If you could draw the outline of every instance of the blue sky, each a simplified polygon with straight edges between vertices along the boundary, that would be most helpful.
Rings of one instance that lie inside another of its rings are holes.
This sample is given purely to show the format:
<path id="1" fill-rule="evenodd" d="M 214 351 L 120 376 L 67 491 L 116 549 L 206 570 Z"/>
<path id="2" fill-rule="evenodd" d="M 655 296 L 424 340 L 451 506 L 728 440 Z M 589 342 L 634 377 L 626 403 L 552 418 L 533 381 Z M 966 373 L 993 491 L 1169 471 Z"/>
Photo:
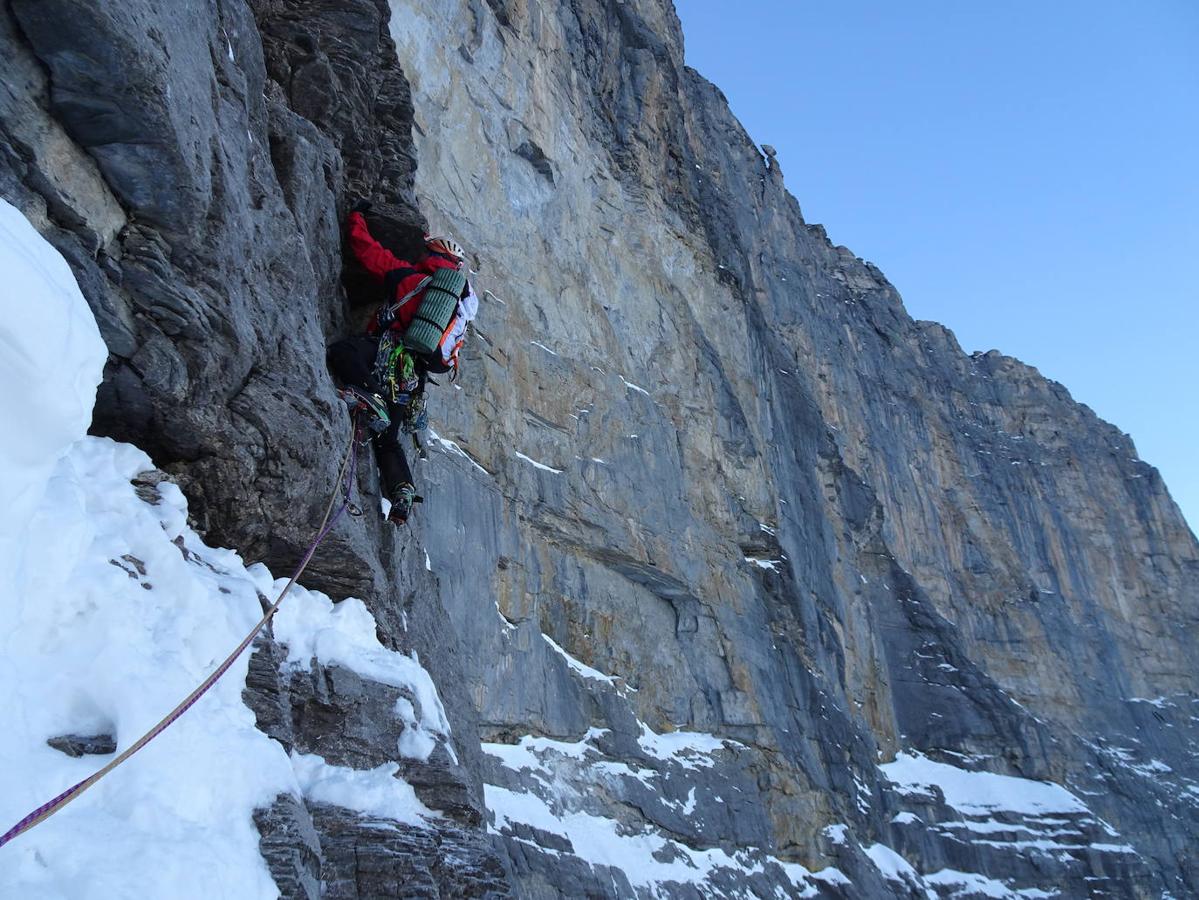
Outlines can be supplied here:
<path id="1" fill-rule="evenodd" d="M 1190 0 L 1079 0 L 980 2 L 961 0 L 739 0 L 674 0 L 685 32 L 687 62 L 720 87 L 755 141 L 775 145 L 786 180 L 809 222 L 825 224 L 832 239 L 879 266 L 900 291 L 911 315 L 950 326 L 966 351 L 997 349 L 1035 366 L 1134 439 L 1141 457 L 1158 467 L 1193 529 L 1199 529 L 1199 45 L 1199 4 Z"/>

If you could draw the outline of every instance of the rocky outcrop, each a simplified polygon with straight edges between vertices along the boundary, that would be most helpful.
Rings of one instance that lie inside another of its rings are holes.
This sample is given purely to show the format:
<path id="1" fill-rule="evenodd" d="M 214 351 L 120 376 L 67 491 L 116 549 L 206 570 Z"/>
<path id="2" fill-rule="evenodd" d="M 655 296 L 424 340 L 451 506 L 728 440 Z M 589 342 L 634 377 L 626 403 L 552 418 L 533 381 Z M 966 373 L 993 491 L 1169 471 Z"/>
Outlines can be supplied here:
<path id="1" fill-rule="evenodd" d="M 995 353 L 965 355 L 944 327 L 911 320 L 883 274 L 805 222 L 774 158 L 758 152 L 714 87 L 683 65 L 681 28 L 666 0 L 452 0 L 432 6 L 400 0 L 214 0 L 185 4 L 7 0 L 0 8 L 7 77 L 0 93 L 0 192 L 28 215 L 72 264 L 111 352 L 92 430 L 138 444 L 179 483 L 206 538 L 284 571 L 306 547 L 349 435 L 322 358 L 374 294 L 341 260 L 340 219 L 355 196 L 375 199 L 372 226 L 405 253 L 427 226 L 465 243 L 484 302 L 458 384 L 433 389 L 431 459 L 417 468 L 426 502 L 406 533 L 386 531 L 372 514 L 339 523 L 306 580 L 335 597 L 362 596 L 389 647 L 419 654 L 444 698 L 453 738 L 400 773 L 442 817 L 434 828 L 380 827 L 351 812 L 286 796 L 258 815 L 264 855 L 284 896 L 360 896 L 894 895 L 1040 889 L 1065 895 L 1182 896 L 1199 890 L 1195 736 L 1199 549 L 1156 473 L 1121 434 L 1029 367 Z M 333 667 L 290 672 L 269 640 L 258 645 L 246 693 L 261 728 L 288 747 L 358 769 L 397 760 L 396 690 Z M 952 792 L 982 770 L 1024 786 L 1053 781 L 1072 798 L 1049 812 L 969 805 Z M 930 762 L 947 782 L 918 789 L 892 779 L 900 750 Z M 366 465 L 358 487 L 370 498 L 378 488 Z"/>
<path id="2" fill-rule="evenodd" d="M 400 896 L 457 897 L 496 897 L 509 895 L 506 871 L 482 828 L 483 806 L 476 776 L 465 769 L 452 745 L 439 742 L 424 762 L 401 756 L 398 775 L 411 784 L 421 802 L 443 815 L 421 826 L 388 822 L 337 806 L 281 795 L 271 807 L 256 814 L 264 855 L 283 896 L 344 898 Z M 277 643 L 268 639 L 258 641 L 247 678 L 246 702 L 256 713 L 259 728 L 281 743 L 290 753 L 315 754 L 330 765 L 366 771 L 395 760 L 404 747 L 405 726 L 393 712 L 399 702 L 418 704 L 420 700 L 407 690 L 368 680 L 350 670 L 313 663 L 307 671 L 288 671 Z"/>

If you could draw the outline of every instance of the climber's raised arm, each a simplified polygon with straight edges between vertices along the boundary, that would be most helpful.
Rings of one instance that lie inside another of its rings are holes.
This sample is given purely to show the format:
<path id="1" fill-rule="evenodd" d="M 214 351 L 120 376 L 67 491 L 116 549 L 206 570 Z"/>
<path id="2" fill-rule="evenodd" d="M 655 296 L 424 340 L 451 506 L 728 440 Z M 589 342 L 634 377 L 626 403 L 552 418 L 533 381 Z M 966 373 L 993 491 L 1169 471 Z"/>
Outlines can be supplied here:
<path id="1" fill-rule="evenodd" d="M 354 256 L 371 275 L 381 281 L 390 271 L 413 268 L 411 263 L 400 259 L 380 244 L 370 233 L 364 214 L 369 204 L 360 200 L 355 206 L 348 219 L 348 238 L 351 251 Z"/>

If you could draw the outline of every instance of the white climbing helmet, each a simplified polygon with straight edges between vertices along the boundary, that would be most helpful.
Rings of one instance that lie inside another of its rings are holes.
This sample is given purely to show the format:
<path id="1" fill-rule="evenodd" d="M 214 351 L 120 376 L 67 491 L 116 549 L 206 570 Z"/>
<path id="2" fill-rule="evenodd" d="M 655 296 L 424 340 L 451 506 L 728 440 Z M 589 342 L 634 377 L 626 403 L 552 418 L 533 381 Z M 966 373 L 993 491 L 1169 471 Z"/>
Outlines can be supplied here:
<path id="1" fill-rule="evenodd" d="M 455 259 L 460 267 L 465 263 L 466 254 L 464 249 L 452 239 L 447 237 L 425 235 L 425 241 L 428 251 Z"/>

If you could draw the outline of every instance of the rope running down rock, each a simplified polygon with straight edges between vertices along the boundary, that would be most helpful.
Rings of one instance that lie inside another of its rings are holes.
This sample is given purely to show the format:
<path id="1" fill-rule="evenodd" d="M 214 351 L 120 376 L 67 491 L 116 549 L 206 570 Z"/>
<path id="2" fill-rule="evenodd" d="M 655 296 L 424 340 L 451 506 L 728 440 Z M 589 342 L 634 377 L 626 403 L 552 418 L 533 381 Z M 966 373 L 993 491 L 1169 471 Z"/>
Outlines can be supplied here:
<path id="1" fill-rule="evenodd" d="M 219 680 L 245 650 L 276 613 L 284 599 L 306 568 L 318 547 L 350 504 L 350 496 L 356 470 L 360 432 L 356 413 L 351 419 L 351 439 L 337 477 L 338 488 L 331 497 L 316 535 L 287 584 L 250 633 L 213 673 L 161 720 L 126 750 L 88 778 L 76 784 L 29 814 L 0 837 L 0 847 L 44 821 L 83 793 L 141 749 L 177 720 Z M 334 513 L 334 507 L 340 493 L 343 499 L 341 506 Z"/>

